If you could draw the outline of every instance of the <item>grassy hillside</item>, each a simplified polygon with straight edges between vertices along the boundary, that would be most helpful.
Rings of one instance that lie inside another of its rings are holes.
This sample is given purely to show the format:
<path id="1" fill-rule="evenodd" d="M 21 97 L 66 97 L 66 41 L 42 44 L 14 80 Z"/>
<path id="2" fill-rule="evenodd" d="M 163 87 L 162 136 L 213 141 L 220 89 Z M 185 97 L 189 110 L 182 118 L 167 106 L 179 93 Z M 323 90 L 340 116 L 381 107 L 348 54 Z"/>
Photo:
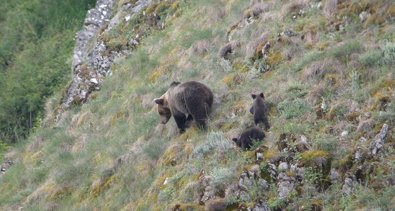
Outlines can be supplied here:
<path id="1" fill-rule="evenodd" d="M 63 0 L 59 1 L 47 0 L 35 0 L 31 1 L 15 0 L 13 1 L 4 1 L 0 6 L 0 87 L 1 91 L 0 96 L 0 143 L 14 143 L 25 138 L 31 129 L 39 125 L 42 118 L 46 99 L 55 92 L 59 92 L 69 79 L 71 63 L 69 59 L 74 45 L 74 35 L 81 28 L 87 9 L 95 4 L 95 0 Z"/>
<path id="2" fill-rule="evenodd" d="M 331 0 L 269 1 L 222 0 L 182 1 L 174 0 L 154 3 L 139 14 L 110 31 L 103 32 L 100 36 L 110 47 L 122 49 L 130 38 L 143 31 L 142 43 L 132 50 L 130 55 L 117 61 L 113 66 L 113 75 L 105 81 L 100 91 L 92 93 L 90 101 L 65 112 L 63 119 L 55 125 L 46 124 L 5 155 L 15 163 L 0 179 L 0 209 L 11 210 L 21 207 L 28 210 L 169 210 L 178 204 L 181 210 L 202 210 L 205 202 L 224 197 L 227 204 L 234 207 L 253 207 L 263 201 L 273 210 L 289 209 L 312 210 L 395 209 L 395 191 L 394 182 L 395 174 L 394 131 L 395 109 L 394 96 L 395 26 L 394 22 L 395 6 L 392 1 L 339 1 Z M 163 94 L 173 80 L 183 81 L 198 80 L 211 87 L 216 96 L 215 108 L 210 118 L 208 131 L 199 131 L 194 125 L 180 136 L 172 119 L 166 126 L 159 125 L 159 118 L 152 100 Z M 254 122 L 249 110 L 252 103 L 250 93 L 264 92 L 270 109 L 269 120 L 272 126 L 266 134 L 265 141 L 250 151 L 242 151 L 230 140 Z M 371 154 L 373 142 L 385 123 L 388 127 L 384 144 L 377 154 Z M 47 102 L 47 118 L 44 123 L 50 123 L 60 96 L 55 96 Z M 153 13 L 158 14 L 165 27 L 153 27 L 148 18 Z M 293 187 L 283 194 L 283 181 Z M 256 152 L 262 153 L 262 160 L 256 161 Z M 132 0 L 124 0 L 118 3 L 118 8 Z M 302 139 L 306 149 L 300 150 L 299 144 Z M 241 184 L 248 184 L 246 189 L 241 189 Z"/>

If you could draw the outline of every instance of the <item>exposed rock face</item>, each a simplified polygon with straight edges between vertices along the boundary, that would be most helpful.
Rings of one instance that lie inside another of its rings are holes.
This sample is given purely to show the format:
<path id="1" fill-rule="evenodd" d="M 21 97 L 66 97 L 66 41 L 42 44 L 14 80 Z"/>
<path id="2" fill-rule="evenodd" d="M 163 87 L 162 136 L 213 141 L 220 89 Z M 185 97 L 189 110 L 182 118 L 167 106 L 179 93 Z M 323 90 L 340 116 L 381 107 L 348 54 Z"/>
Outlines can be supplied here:
<path id="1" fill-rule="evenodd" d="M 374 140 L 370 143 L 369 150 L 369 155 L 375 156 L 383 147 L 384 145 L 384 140 L 387 134 L 388 130 L 388 125 L 386 124 L 385 123 L 382 127 L 381 131 L 375 136 Z"/>
<path id="2" fill-rule="evenodd" d="M 72 65 L 72 80 L 67 89 L 57 116 L 55 120 L 59 120 L 61 113 L 75 103 L 77 104 L 86 101 L 92 91 L 99 90 L 104 78 L 112 75 L 111 66 L 115 59 L 130 52 L 126 49 L 109 50 L 103 41 L 98 38 L 101 32 L 105 32 L 111 30 L 123 21 L 129 21 L 132 14 L 137 13 L 150 4 L 152 0 L 140 0 L 133 4 L 129 3 L 122 6 L 121 11 L 114 15 L 114 0 L 98 0 L 95 7 L 89 10 L 85 19 L 83 29 L 76 34 L 76 42 L 74 50 Z M 124 20 L 120 18 L 120 12 L 125 12 L 128 14 Z"/>
<path id="3" fill-rule="evenodd" d="M 104 51 L 106 47 L 102 44 L 96 44 L 91 53 L 89 50 L 89 45 L 102 28 L 109 22 L 112 15 L 113 0 L 98 0 L 95 7 L 89 10 L 85 19 L 83 29 L 76 34 L 76 42 L 74 50 L 72 65 L 72 70 L 73 76 L 71 84 L 69 86 L 65 96 L 62 102 L 62 109 L 68 108 L 73 102 L 80 101 L 86 99 L 91 87 L 97 87 L 99 84 L 98 76 L 96 71 L 88 71 L 87 67 L 82 65 L 88 62 L 92 64 L 93 56 L 96 60 L 100 60 L 97 56 L 97 52 L 101 50 Z M 88 87 L 82 87 L 82 84 L 88 80 Z M 93 84 L 91 81 L 98 82 Z M 90 72 L 86 74 L 86 71 Z"/>
<path id="4" fill-rule="evenodd" d="M 13 161 L 11 160 L 6 159 L 0 167 L 0 171 L 1 173 L 5 173 L 5 171 L 13 165 Z"/>

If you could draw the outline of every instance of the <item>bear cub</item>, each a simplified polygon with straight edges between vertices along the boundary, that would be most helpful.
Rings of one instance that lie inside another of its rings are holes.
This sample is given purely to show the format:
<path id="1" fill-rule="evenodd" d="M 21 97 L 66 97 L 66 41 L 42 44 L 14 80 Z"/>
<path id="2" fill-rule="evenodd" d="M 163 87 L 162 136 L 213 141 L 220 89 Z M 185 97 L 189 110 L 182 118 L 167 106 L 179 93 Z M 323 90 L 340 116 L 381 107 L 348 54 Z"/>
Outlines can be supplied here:
<path id="1" fill-rule="evenodd" d="M 173 82 L 170 86 L 168 90 L 159 98 L 154 99 L 154 101 L 158 106 L 158 112 L 160 116 L 160 120 L 162 124 L 166 124 L 172 116 L 173 116 L 177 125 L 181 133 L 185 132 L 186 122 L 189 121 L 195 120 L 198 126 L 203 129 L 206 129 L 206 122 L 212 106 L 213 102 L 213 94 L 211 90 L 205 85 L 199 82 L 195 81 L 189 81 L 184 83 L 177 82 Z"/>
<path id="2" fill-rule="evenodd" d="M 232 140 L 236 143 L 239 148 L 240 146 L 243 150 L 250 149 L 252 146 L 254 141 L 261 141 L 264 139 L 265 135 L 261 128 L 255 126 L 247 129 L 243 131 L 239 138 L 233 138 Z"/>
<path id="3" fill-rule="evenodd" d="M 263 92 L 258 95 L 254 94 L 250 94 L 253 99 L 253 104 L 250 110 L 250 114 L 251 112 L 254 116 L 254 120 L 256 126 L 257 125 L 260 123 L 263 123 L 266 130 L 268 130 L 270 127 L 268 120 L 267 113 L 267 107 L 264 99 L 265 99 Z"/>

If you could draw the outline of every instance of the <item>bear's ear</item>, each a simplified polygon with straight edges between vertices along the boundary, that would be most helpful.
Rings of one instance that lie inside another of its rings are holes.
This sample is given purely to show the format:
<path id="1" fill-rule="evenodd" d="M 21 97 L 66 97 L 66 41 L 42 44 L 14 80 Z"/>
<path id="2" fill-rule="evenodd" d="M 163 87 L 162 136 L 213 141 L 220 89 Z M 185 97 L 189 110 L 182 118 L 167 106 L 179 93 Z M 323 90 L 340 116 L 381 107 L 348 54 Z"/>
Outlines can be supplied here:
<path id="1" fill-rule="evenodd" d="M 180 84 L 181 83 L 177 81 L 173 81 L 170 85 L 170 87 L 176 86 Z"/>
<path id="2" fill-rule="evenodd" d="M 163 105 L 164 103 L 164 99 L 162 98 L 157 98 L 153 100 L 155 101 L 154 102 L 159 105 Z"/>
<path id="3" fill-rule="evenodd" d="M 260 93 L 260 96 L 264 99 L 265 98 L 263 93 Z"/>
<path id="4" fill-rule="evenodd" d="M 251 96 L 254 100 L 256 98 L 256 94 L 251 94 Z"/>

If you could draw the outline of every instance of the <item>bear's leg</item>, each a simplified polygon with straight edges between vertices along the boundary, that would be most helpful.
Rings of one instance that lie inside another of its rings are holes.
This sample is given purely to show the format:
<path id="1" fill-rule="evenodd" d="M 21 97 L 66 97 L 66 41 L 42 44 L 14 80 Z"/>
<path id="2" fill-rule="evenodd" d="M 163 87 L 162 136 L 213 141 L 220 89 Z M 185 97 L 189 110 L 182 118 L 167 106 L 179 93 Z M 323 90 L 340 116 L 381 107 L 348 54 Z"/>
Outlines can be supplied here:
<path id="1" fill-rule="evenodd" d="M 246 140 L 243 140 L 241 143 L 241 148 L 244 150 L 248 150 L 250 148 L 249 143 L 246 143 Z"/>
<path id="2" fill-rule="evenodd" d="M 251 107 L 249 111 L 251 114 L 254 114 L 254 107 Z"/>
<path id="3" fill-rule="evenodd" d="M 191 108 L 187 110 L 189 110 L 190 114 L 192 117 L 196 122 L 197 126 L 201 129 L 205 129 L 207 128 L 206 123 L 207 117 L 208 119 L 209 110 L 209 106 L 204 102 L 199 102 L 195 104 L 192 103 L 194 102 L 185 102 L 190 104 L 187 104 L 187 108 Z"/>
<path id="4" fill-rule="evenodd" d="M 254 122 L 257 127 L 258 125 L 261 121 L 261 119 L 259 118 L 254 118 Z"/>
<path id="5" fill-rule="evenodd" d="M 180 130 L 180 134 L 181 133 L 185 132 L 185 126 L 186 120 L 187 120 L 185 115 L 182 113 L 174 113 L 173 116 L 177 125 L 177 126 Z"/>
<path id="6" fill-rule="evenodd" d="M 205 113 L 205 111 L 203 111 L 196 113 L 193 117 L 193 119 L 195 119 L 197 126 L 201 129 L 206 130 L 207 128 L 206 122 L 207 116 Z"/>
<path id="7" fill-rule="evenodd" d="M 193 121 L 193 118 L 191 114 L 188 114 L 188 116 L 186 120 L 189 121 Z"/>

